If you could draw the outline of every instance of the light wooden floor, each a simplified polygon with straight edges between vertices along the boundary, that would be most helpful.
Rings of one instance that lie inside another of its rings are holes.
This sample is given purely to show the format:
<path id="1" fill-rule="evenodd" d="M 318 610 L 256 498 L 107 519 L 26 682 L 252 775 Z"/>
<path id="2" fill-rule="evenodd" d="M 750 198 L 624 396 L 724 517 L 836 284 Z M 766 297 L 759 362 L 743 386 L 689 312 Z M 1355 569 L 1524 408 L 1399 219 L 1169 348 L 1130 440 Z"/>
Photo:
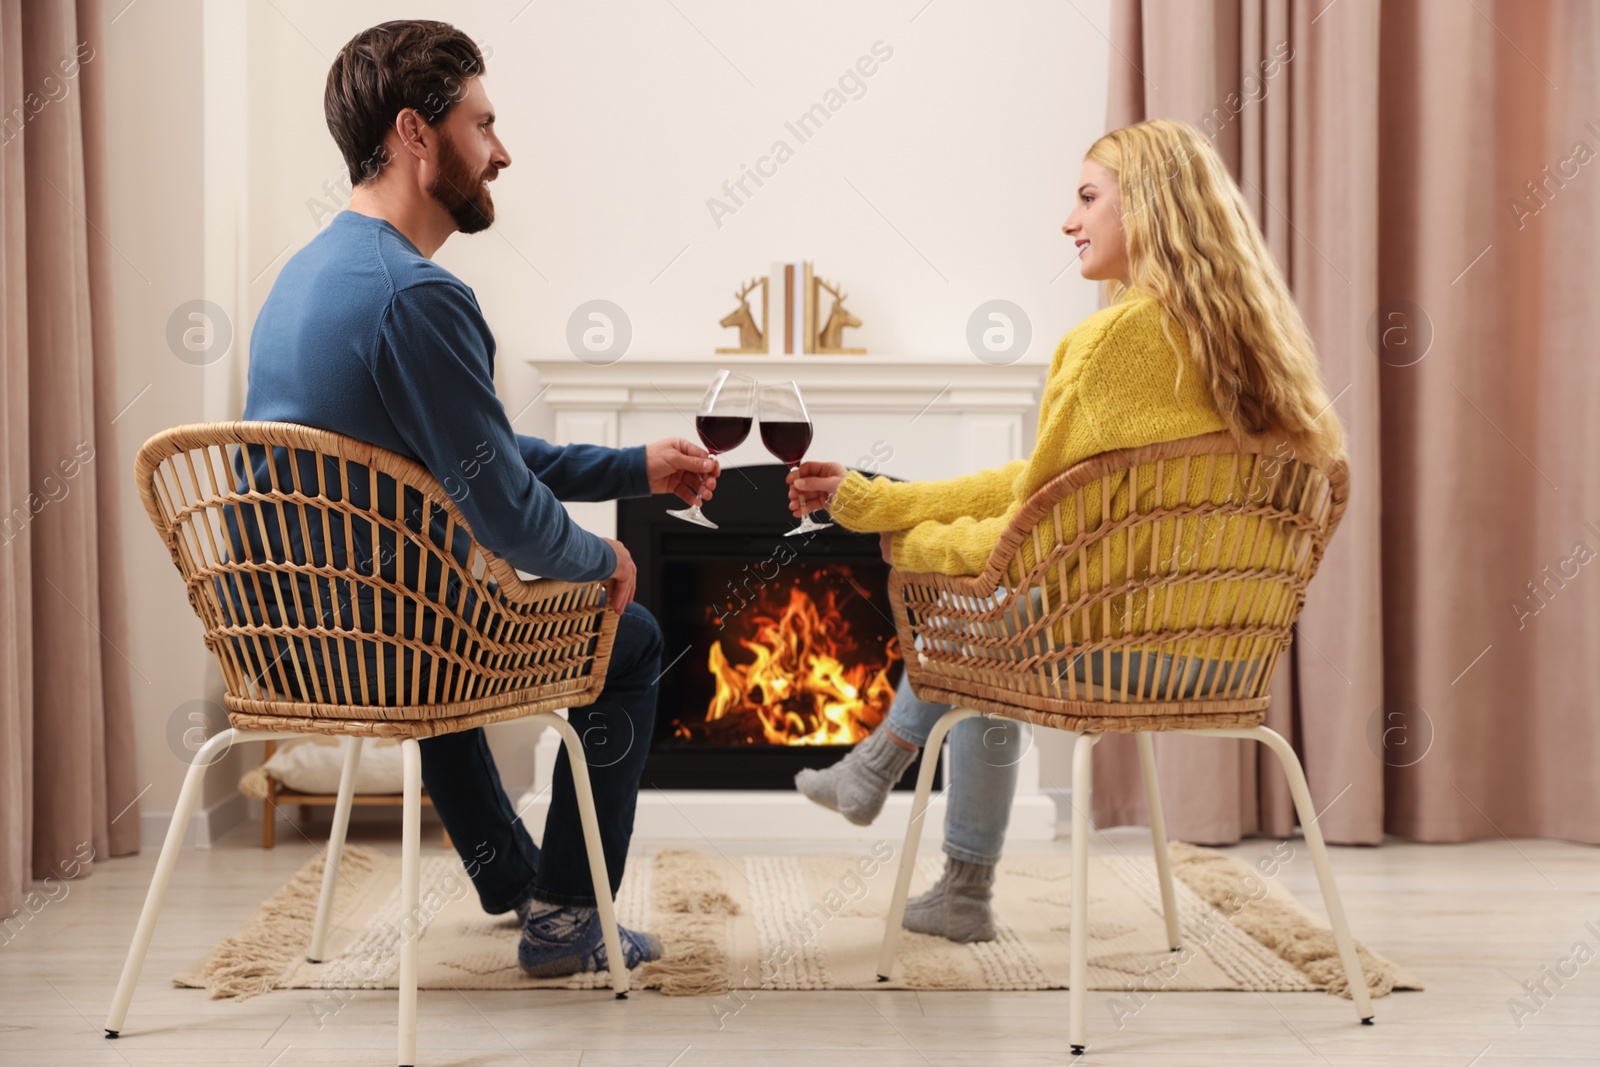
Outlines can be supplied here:
<path id="1" fill-rule="evenodd" d="M 1411 968 L 1429 988 L 1376 1001 L 1377 1027 L 1359 1027 L 1348 1002 L 1319 994 L 1159 993 L 1119 1031 L 1104 993 L 1091 994 L 1091 1051 L 1080 1062 L 1181 1067 L 1235 1063 L 1439 1067 L 1600 1063 L 1600 850 L 1552 842 L 1500 840 L 1464 846 L 1390 844 L 1378 849 L 1335 848 L 1332 861 L 1358 938 Z M 238 1004 L 171 987 L 168 977 L 234 929 L 313 852 L 314 845 L 286 826 L 273 853 L 259 849 L 259 827 L 246 825 L 212 851 L 184 853 L 122 1040 L 107 1042 L 101 1026 L 156 854 L 103 863 L 0 949 L 0 1067 L 181 1067 L 185 1065 L 392 1065 L 396 1022 L 393 992 L 360 992 L 318 1027 L 315 991 L 279 991 Z M 684 1067 L 757 1064 L 778 1067 L 1029 1067 L 1072 1062 L 1065 1041 L 1067 994 L 1066 993 L 761 992 L 720 1030 L 706 1000 L 636 992 L 624 1003 L 603 992 L 421 992 L 420 1063 L 543 1067 Z M 1597 953 L 1534 1015 L 1516 1025 L 1507 1001 L 1572 955 L 1578 941 Z M 1303 852 L 1279 874 L 1284 884 L 1320 913 L 1314 877 Z M 1093 851 L 1143 852 L 1149 837 L 1134 829 L 1096 835 Z M 398 851 L 394 837 L 353 827 L 351 837 Z M 1230 851 L 1250 859 L 1269 853 L 1272 842 L 1247 842 Z M 636 856 L 667 845 L 705 848 L 706 842 L 636 842 Z M 1029 851 L 1068 852 L 1065 840 L 1027 847 Z M 771 849 L 718 842 L 728 855 Z M 807 851 L 838 851 L 819 842 Z"/>

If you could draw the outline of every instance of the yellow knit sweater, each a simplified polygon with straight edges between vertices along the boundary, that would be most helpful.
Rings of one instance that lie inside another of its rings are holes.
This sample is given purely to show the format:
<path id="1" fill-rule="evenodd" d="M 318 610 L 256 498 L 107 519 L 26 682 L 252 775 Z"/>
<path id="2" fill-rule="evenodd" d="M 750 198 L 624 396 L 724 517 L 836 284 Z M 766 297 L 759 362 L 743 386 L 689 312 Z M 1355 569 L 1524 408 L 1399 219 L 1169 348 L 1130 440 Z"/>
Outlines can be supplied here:
<path id="1" fill-rule="evenodd" d="M 894 531 L 892 554 L 895 567 L 909 571 L 971 576 L 981 572 L 1011 518 L 1041 486 L 1081 461 L 1104 452 L 1186 438 L 1226 428 L 1211 399 L 1208 386 L 1188 360 L 1188 344 L 1181 328 L 1172 323 L 1173 343 L 1162 333 L 1160 305 L 1150 296 L 1136 294 L 1081 321 L 1058 344 L 1044 391 L 1033 455 L 998 468 L 941 481 L 903 483 L 849 472 L 828 510 L 840 524 L 857 531 Z"/>

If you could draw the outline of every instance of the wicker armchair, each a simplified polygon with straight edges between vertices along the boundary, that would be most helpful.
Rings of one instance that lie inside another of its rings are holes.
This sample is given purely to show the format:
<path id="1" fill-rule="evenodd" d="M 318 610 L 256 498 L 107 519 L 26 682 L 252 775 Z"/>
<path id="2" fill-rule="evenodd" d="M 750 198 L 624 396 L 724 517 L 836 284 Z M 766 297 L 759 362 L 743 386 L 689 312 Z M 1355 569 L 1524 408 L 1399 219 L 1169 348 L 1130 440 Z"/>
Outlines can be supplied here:
<path id="1" fill-rule="evenodd" d="M 1301 765 L 1287 741 L 1263 725 L 1273 670 L 1290 637 L 1307 589 L 1348 501 L 1346 464 L 1324 467 L 1299 459 L 1282 439 L 1239 442 L 1224 432 L 1090 458 L 1043 486 L 1008 526 L 983 572 L 973 578 L 893 571 L 888 587 L 900 638 L 913 690 L 924 700 L 955 705 L 931 731 L 926 750 L 936 753 L 949 729 L 964 718 L 988 713 L 1079 733 L 1074 746 L 1069 1040 L 1075 1055 L 1086 1049 L 1087 855 L 1092 747 L 1107 732 L 1137 734 L 1169 945 L 1180 948 L 1179 926 L 1150 732 L 1179 731 L 1262 741 L 1283 763 L 1359 1017 L 1372 1023 L 1370 998 L 1334 882 Z M 923 760 L 879 964 L 882 981 L 891 973 L 936 761 Z"/>
<path id="2" fill-rule="evenodd" d="M 603 684 L 617 623 L 604 582 L 523 581 L 512 566 L 478 546 L 452 499 L 422 465 L 349 437 L 292 424 L 237 422 L 177 427 L 150 438 L 136 458 L 140 498 L 180 574 L 222 673 L 230 725 L 200 746 L 187 773 L 106 1023 L 108 1038 L 120 1033 L 206 769 L 234 743 L 321 733 L 344 737 L 344 766 L 307 958 L 322 959 L 363 736 L 401 739 L 404 762 L 402 908 L 418 911 L 421 771 L 419 739 L 516 718 L 536 718 L 557 729 L 569 753 L 608 959 L 623 960 L 586 765 L 578 735 L 556 710 L 591 704 Z M 401 947 L 398 1064 L 415 1063 L 417 954 L 414 936 Z M 627 992 L 628 970 L 615 962 L 610 977 L 619 997 Z"/>

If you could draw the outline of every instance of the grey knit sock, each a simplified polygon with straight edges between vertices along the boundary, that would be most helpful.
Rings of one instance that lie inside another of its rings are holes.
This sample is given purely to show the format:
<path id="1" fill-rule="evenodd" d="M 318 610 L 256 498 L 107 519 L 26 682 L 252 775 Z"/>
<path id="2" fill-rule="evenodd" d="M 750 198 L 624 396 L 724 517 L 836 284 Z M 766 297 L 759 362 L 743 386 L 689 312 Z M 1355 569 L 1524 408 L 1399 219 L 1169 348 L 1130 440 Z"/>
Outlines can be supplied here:
<path id="1" fill-rule="evenodd" d="M 891 740 L 886 727 L 880 727 L 858 744 L 840 762 L 821 770 L 804 769 L 796 775 L 796 788 L 810 800 L 841 813 L 852 823 L 863 826 L 871 824 L 881 811 L 890 790 L 916 758 L 917 750 L 904 747 Z"/>
<path id="2" fill-rule="evenodd" d="M 930 890 L 908 901 L 903 926 L 908 929 L 938 936 L 957 942 L 991 941 L 997 936 L 991 904 L 995 866 L 971 863 L 947 856 L 946 867 L 940 879 Z"/>

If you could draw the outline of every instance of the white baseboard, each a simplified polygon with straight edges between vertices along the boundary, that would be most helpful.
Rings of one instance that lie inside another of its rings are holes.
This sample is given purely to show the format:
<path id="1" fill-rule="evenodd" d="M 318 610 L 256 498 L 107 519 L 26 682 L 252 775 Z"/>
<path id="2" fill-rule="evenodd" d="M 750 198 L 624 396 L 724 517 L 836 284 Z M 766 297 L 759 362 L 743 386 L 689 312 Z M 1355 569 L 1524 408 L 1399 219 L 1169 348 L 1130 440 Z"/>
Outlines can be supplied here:
<path id="1" fill-rule="evenodd" d="M 208 807 L 193 813 L 185 830 L 183 848 L 208 849 L 232 829 L 250 818 L 251 802 L 240 793 L 235 792 Z M 169 812 L 141 812 L 140 821 L 141 846 L 147 848 L 159 848 L 165 840 L 173 814 Z"/>
<path id="2" fill-rule="evenodd" d="M 809 802 L 796 791 L 653 790 L 640 793 L 635 821 L 634 839 L 820 840 L 869 843 L 882 839 L 898 840 L 903 836 L 910 814 L 913 795 L 910 791 L 893 791 L 873 826 L 855 826 L 836 813 Z M 1045 841 L 1056 839 L 1058 816 L 1057 803 L 1044 795 L 1016 797 L 1006 837 L 1010 840 Z M 542 836 L 549 797 L 524 794 L 513 803 L 536 840 Z M 923 832 L 923 840 L 940 841 L 944 833 L 945 799 L 937 796 L 930 805 Z"/>
<path id="3" fill-rule="evenodd" d="M 674 790 L 669 794 L 658 790 L 641 792 L 635 822 L 635 838 L 685 840 L 703 837 L 716 839 L 829 840 L 870 843 L 886 836 L 900 838 L 910 814 L 911 792 L 894 791 L 875 825 L 861 828 L 789 791 Z M 1006 839 L 1016 841 L 1046 841 L 1069 835 L 1073 790 L 1046 786 L 1037 795 L 1016 797 Z M 185 848 L 207 849 L 241 823 L 259 821 L 261 804 L 236 793 L 191 816 L 183 842 Z M 535 839 L 542 836 L 549 799 L 532 797 L 530 788 L 512 788 L 507 791 Z M 141 845 L 157 849 L 165 840 L 171 812 L 142 812 L 141 817 Z M 934 798 L 924 825 L 924 840 L 941 840 L 946 808 L 944 797 Z M 356 809 L 352 821 L 398 821 L 399 808 Z"/>
<path id="4" fill-rule="evenodd" d="M 1072 813 L 1072 798 L 1073 792 L 1070 787 L 1042 787 L 1040 793 L 1052 801 L 1056 809 L 1057 837 L 1064 838 L 1070 837 L 1070 832 Z"/>
<path id="5" fill-rule="evenodd" d="M 894 791 L 875 825 L 861 828 L 789 791 L 657 790 L 641 792 L 635 822 L 635 838 L 685 840 L 703 837 L 716 839 L 835 840 L 843 842 L 873 842 L 885 836 L 900 838 L 909 817 L 912 794 L 908 791 Z M 1037 795 L 1016 797 L 1007 834 L 1008 840 L 1047 841 L 1069 833 L 1072 789 L 1045 787 Z M 182 846 L 206 850 L 241 823 L 259 820 L 260 804 L 235 793 L 191 816 Z M 507 790 L 535 838 L 542 836 L 549 799 L 531 797 L 529 788 Z M 158 849 L 164 841 L 171 818 L 171 812 L 142 812 L 141 817 L 141 845 Z M 924 840 L 942 839 L 946 805 L 943 797 L 934 798 L 924 825 Z M 355 809 L 352 821 L 398 819 L 399 809 Z"/>
<path id="6" fill-rule="evenodd" d="M 636 839 L 832 840 L 842 842 L 874 842 L 882 838 L 902 839 L 911 811 L 912 791 L 892 791 L 882 813 L 872 826 L 858 828 L 838 814 L 812 803 L 795 790 L 745 791 L 721 790 L 654 790 L 640 792 L 633 833 Z M 1006 836 L 1011 841 L 1049 841 L 1058 838 L 1058 826 L 1070 823 L 1070 798 L 1064 807 L 1038 787 L 1040 753 L 1032 746 L 1019 765 L 1019 779 Z M 542 834 L 549 796 L 532 797 L 529 792 L 507 791 L 537 841 Z M 551 782 L 560 742 L 555 730 L 544 730 L 535 752 L 535 782 Z M 923 840 L 942 840 L 946 805 L 942 796 L 934 796 L 924 823 Z M 944 749 L 945 773 L 949 773 L 948 748 Z M 1050 791 L 1070 794 L 1070 789 Z"/>

